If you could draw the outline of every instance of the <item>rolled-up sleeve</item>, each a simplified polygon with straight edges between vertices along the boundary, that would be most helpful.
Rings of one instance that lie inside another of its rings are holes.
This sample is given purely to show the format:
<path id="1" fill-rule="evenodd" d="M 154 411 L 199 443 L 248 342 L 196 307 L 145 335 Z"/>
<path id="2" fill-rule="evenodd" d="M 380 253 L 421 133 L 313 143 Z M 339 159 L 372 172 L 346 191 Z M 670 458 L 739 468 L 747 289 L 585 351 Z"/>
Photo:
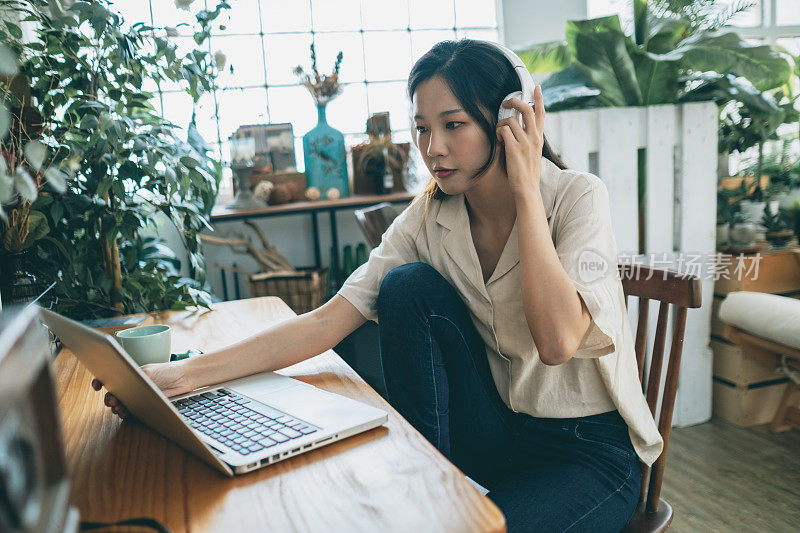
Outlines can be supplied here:
<path id="1" fill-rule="evenodd" d="M 580 195 L 557 226 L 555 237 L 556 251 L 563 266 L 591 315 L 591 323 L 574 357 L 579 358 L 594 358 L 613 353 L 618 345 L 620 306 L 619 292 L 621 288 L 617 270 L 616 247 L 611 224 L 608 192 L 602 181 L 593 175 L 585 175 L 589 188 Z"/>
<path id="2" fill-rule="evenodd" d="M 425 206 L 425 198 L 418 198 L 395 219 L 384 234 L 380 245 L 372 250 L 367 261 L 353 272 L 344 283 L 338 293 L 352 304 L 366 319 L 377 321 L 377 312 L 376 303 L 381 283 L 388 272 L 400 265 L 420 261 L 415 239 L 421 229 Z"/>

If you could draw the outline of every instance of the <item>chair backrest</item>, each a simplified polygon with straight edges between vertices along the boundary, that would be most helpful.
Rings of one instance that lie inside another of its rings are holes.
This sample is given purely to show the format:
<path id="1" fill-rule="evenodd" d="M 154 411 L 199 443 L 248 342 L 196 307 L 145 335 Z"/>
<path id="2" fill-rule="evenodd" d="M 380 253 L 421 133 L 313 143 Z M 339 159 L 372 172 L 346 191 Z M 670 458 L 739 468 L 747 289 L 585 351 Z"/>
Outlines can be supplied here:
<path id="1" fill-rule="evenodd" d="M 658 420 L 658 428 L 664 442 L 663 451 L 651 468 L 643 467 L 640 503 L 646 501 L 646 513 L 657 513 L 675 401 L 686 320 L 687 309 L 701 307 L 701 280 L 696 276 L 635 264 L 619 264 L 618 268 L 626 300 L 630 297 L 638 298 L 638 316 L 635 341 L 635 350 L 640 378 L 650 411 L 655 419 L 662 379 L 665 343 L 670 306 L 675 307 L 675 315 L 673 319 L 669 357 L 661 400 L 661 408 Z M 651 299 L 660 302 L 658 318 L 649 366 L 645 375 L 649 304 Z"/>
<path id="2" fill-rule="evenodd" d="M 396 210 L 388 203 L 384 202 L 359 210 L 354 210 L 354 214 L 361 228 L 371 247 L 374 248 L 380 244 L 383 234 L 397 215 Z"/>

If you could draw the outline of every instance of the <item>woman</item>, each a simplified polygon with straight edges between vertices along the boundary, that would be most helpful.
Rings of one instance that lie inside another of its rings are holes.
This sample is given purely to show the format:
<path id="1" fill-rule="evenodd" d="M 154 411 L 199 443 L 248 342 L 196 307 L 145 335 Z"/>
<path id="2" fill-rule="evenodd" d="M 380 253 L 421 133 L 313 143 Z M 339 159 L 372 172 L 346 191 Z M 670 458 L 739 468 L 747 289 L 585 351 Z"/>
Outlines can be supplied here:
<path id="1" fill-rule="evenodd" d="M 496 46 L 478 40 L 439 42 L 415 64 L 407 82 L 415 118 L 415 143 L 433 177 L 426 190 L 393 223 L 367 263 L 354 272 L 336 296 L 320 308 L 277 325 L 223 350 L 180 362 L 144 366 L 144 370 L 168 396 L 257 372 L 283 368 L 329 349 L 368 319 L 378 319 L 384 372 L 390 403 L 451 461 L 484 487 L 505 515 L 509 531 L 619 531 L 636 508 L 640 485 L 639 460 L 652 465 L 663 445 L 641 392 L 621 284 L 617 276 L 607 190 L 594 175 L 567 170 L 543 138 L 544 110 L 540 87 L 534 90 L 534 108 L 517 99 L 502 101 L 507 94 L 520 90 L 521 82 L 510 62 Z M 500 105 L 523 115 L 524 128 L 516 118 L 496 120 Z M 114 412 L 124 417 L 128 412 L 112 397 L 106 397 Z M 605 265 L 599 273 L 587 266 Z"/>

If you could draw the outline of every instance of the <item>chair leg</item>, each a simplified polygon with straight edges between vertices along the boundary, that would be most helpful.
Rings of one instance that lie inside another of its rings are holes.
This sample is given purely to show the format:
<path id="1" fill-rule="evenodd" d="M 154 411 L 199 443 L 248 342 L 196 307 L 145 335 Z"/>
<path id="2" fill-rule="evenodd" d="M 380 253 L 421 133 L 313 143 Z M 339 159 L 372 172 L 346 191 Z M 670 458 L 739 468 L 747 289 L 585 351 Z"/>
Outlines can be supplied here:
<path id="1" fill-rule="evenodd" d="M 790 430 L 793 426 L 800 428 L 792 423 L 797 416 L 796 411 L 800 411 L 795 407 L 789 406 L 797 386 L 794 382 L 789 381 L 786 385 L 780 402 L 770 426 L 770 430 L 776 433 Z"/>

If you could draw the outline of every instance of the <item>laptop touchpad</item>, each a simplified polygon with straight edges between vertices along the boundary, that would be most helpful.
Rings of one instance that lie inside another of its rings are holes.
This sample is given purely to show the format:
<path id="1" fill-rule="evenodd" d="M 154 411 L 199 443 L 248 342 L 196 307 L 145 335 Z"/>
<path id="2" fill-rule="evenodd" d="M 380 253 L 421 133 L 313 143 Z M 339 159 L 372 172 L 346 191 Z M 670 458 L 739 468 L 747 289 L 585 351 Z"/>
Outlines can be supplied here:
<path id="1" fill-rule="evenodd" d="M 230 389 L 238 393 L 255 399 L 259 399 L 279 391 L 298 386 L 298 382 L 290 378 L 270 372 L 265 372 L 230 381 L 221 385 L 226 388 Z"/>

